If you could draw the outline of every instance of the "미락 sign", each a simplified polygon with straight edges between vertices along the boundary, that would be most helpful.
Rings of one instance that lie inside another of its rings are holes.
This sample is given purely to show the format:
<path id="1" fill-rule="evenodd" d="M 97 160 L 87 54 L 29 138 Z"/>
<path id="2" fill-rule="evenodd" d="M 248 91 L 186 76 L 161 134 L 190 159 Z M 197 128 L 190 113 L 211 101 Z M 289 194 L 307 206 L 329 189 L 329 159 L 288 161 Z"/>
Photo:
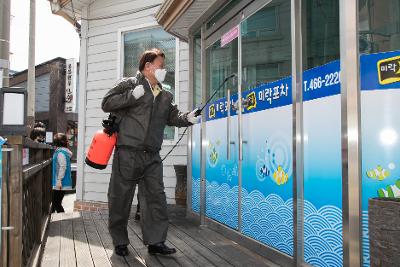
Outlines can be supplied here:
<path id="1" fill-rule="evenodd" d="M 379 83 L 383 85 L 392 83 L 400 81 L 400 56 L 396 56 L 378 61 L 378 65 Z"/>

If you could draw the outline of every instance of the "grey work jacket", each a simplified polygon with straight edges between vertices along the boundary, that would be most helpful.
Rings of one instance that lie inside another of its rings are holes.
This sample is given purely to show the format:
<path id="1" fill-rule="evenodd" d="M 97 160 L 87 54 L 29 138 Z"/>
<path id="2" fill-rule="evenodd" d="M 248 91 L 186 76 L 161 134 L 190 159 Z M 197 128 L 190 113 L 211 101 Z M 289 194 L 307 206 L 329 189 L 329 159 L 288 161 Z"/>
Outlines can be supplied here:
<path id="1" fill-rule="evenodd" d="M 173 104 L 173 94 L 163 89 L 155 98 L 148 82 L 142 73 L 138 72 L 137 76 L 122 79 L 104 96 L 102 103 L 102 110 L 105 112 L 110 112 L 117 116 L 116 122 L 120 125 L 117 140 L 117 147 L 129 147 L 135 150 L 146 150 L 154 152 L 161 150 L 164 134 L 164 129 L 166 125 L 180 127 L 190 126 L 191 124 L 187 119 L 187 113 L 183 113 L 178 110 L 177 106 Z M 144 86 L 144 95 L 136 100 L 132 93 L 134 89 L 138 85 Z"/>

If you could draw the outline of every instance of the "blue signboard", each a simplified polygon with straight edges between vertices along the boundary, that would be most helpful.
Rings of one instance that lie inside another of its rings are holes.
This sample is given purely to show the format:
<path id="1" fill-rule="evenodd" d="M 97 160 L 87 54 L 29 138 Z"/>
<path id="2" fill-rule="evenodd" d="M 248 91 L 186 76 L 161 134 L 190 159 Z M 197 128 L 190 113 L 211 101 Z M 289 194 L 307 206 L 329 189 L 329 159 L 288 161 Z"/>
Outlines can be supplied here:
<path id="1" fill-rule="evenodd" d="M 340 94 L 340 61 L 336 60 L 327 64 L 304 71 L 303 76 L 303 100 L 306 101 L 325 97 Z"/>
<path id="2" fill-rule="evenodd" d="M 241 112 L 244 114 L 249 113 L 290 105 L 292 101 L 291 78 L 289 77 L 269 83 L 263 84 L 255 88 L 248 90 L 242 92 L 242 98 L 248 102 Z M 227 116 L 227 102 L 226 97 L 208 104 L 206 110 L 207 112 L 206 117 L 206 121 L 224 118 Z M 232 95 L 230 101 L 231 105 L 231 115 L 236 115 L 237 113 L 233 106 L 237 102 L 238 94 Z"/>
<path id="3" fill-rule="evenodd" d="M 391 89 L 400 87 L 400 51 L 392 51 L 394 52 L 389 52 L 366 55 L 362 55 L 360 58 L 361 80 L 361 90 L 380 90 Z"/>
<path id="4" fill-rule="evenodd" d="M 290 76 L 273 82 L 263 84 L 255 88 L 248 90 L 242 92 L 242 98 L 247 101 L 247 105 L 243 110 L 243 114 L 255 112 L 284 106 L 292 104 L 292 81 Z M 303 99 L 305 102 L 311 100 L 340 94 L 340 61 L 336 60 L 327 64 L 308 70 L 303 73 Z M 228 105 L 226 96 L 207 105 L 206 112 L 207 110 L 206 119 L 207 121 L 224 118 L 227 116 L 227 107 Z M 232 95 L 230 100 L 231 106 L 231 115 L 236 115 L 237 113 L 233 107 L 238 98 L 237 94 Z"/>

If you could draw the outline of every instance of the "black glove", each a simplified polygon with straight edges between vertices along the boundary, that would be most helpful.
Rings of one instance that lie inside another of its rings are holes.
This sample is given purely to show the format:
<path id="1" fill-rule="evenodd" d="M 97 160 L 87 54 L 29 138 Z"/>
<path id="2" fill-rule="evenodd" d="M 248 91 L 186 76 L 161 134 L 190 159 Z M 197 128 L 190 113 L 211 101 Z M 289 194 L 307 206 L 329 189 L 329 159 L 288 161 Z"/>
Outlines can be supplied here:
<path id="1" fill-rule="evenodd" d="M 116 118 L 117 117 L 110 114 L 108 118 L 108 119 L 102 121 L 102 125 L 104 128 L 104 130 L 103 131 L 110 136 L 116 132 L 120 131 L 117 123 L 115 123 Z"/>

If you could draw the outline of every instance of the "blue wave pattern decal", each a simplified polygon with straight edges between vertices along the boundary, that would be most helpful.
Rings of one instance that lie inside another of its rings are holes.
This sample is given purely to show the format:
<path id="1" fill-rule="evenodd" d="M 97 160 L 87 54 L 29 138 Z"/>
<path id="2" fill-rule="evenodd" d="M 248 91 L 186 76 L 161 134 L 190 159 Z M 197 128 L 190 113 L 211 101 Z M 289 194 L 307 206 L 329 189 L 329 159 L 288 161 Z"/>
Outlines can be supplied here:
<path id="1" fill-rule="evenodd" d="M 289 199 L 285 201 L 279 196 L 275 194 L 271 194 L 266 197 L 258 191 L 253 191 L 249 194 L 243 189 L 243 233 L 249 236 L 281 251 L 293 257 L 293 199 Z M 318 211 L 312 203 L 305 201 L 304 212 L 305 219 L 304 224 L 305 260 L 309 263 L 315 266 L 330 266 L 335 267 L 343 265 L 342 260 L 343 256 L 342 243 L 342 211 L 338 208 L 334 206 L 324 206 Z"/>
<path id="2" fill-rule="evenodd" d="M 362 213 L 362 240 L 363 260 L 363 266 L 365 267 L 369 267 L 370 265 L 370 253 L 369 234 L 369 227 L 368 220 L 369 216 L 368 215 L 368 211 L 363 210 Z"/>
<path id="3" fill-rule="evenodd" d="M 242 207 L 242 211 L 243 233 L 248 236 L 291 256 L 293 256 L 293 200 L 292 198 L 286 201 L 284 201 L 279 195 L 271 194 L 266 197 L 259 191 L 255 190 L 249 193 L 243 188 Z"/>
<path id="4" fill-rule="evenodd" d="M 216 182 L 212 182 L 206 181 L 206 215 L 211 218 L 232 228 L 237 229 L 238 227 L 238 188 L 239 187 L 235 186 L 231 188 L 228 184 L 224 183 L 220 185 Z"/>
<path id="5" fill-rule="evenodd" d="M 304 200 L 304 253 L 305 261 L 313 266 L 324 267 L 334 267 L 343 266 L 343 256 L 342 223 L 342 210 L 335 206 L 328 205 L 324 206 L 317 210 L 311 202 Z"/>
<path id="6" fill-rule="evenodd" d="M 192 177 L 192 210 L 195 212 L 200 213 L 200 179 L 198 179 L 194 177 Z"/>
<path id="7" fill-rule="evenodd" d="M 257 190 L 248 193 L 244 188 L 242 191 L 242 209 L 243 233 L 248 236 L 291 256 L 293 256 L 293 199 L 291 198 L 285 201 L 278 195 L 272 194 L 265 196 Z M 343 265 L 342 230 L 342 210 L 335 206 L 324 206 L 317 210 L 310 201 L 305 201 L 304 206 L 304 235 L 305 249 L 304 254 L 306 262 L 314 266 L 320 267 L 337 267 Z M 215 182 L 209 183 L 207 180 L 207 193 L 206 212 L 207 216 L 235 229 L 237 228 L 238 188 L 237 186 L 231 188 L 225 183 L 220 185 Z M 196 183 L 200 186 L 200 180 L 192 180 Z"/>

